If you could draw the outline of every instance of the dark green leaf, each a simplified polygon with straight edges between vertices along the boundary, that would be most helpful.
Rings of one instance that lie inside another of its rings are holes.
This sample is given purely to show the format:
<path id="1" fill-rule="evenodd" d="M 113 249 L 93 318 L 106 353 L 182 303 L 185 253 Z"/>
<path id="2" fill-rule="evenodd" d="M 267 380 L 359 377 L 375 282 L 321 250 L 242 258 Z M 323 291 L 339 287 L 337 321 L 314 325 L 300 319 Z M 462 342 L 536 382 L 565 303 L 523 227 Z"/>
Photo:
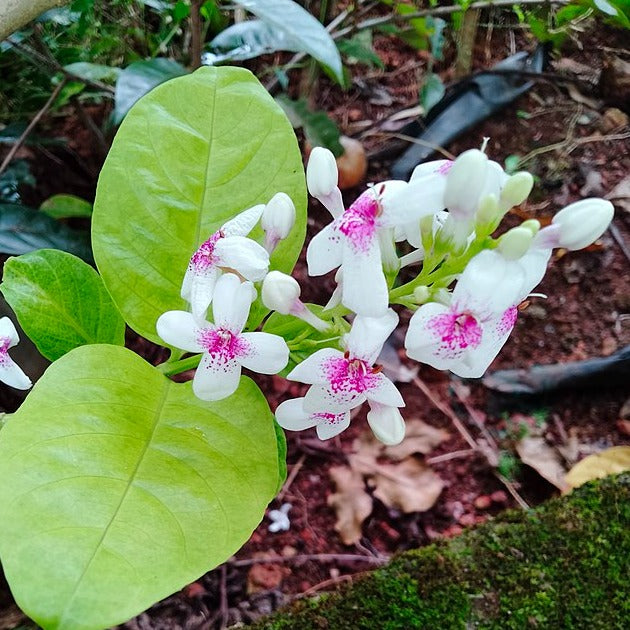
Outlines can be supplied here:
<path id="1" fill-rule="evenodd" d="M 341 53 L 348 58 L 348 63 L 363 63 L 371 66 L 375 66 L 380 68 L 384 68 L 383 62 L 370 45 L 366 45 L 363 37 L 356 36 L 351 39 L 343 38 L 337 41 L 337 45 Z"/>
<path id="2" fill-rule="evenodd" d="M 121 69 L 105 65 L 86 62 L 77 62 L 64 66 L 64 69 L 69 72 L 78 77 L 86 80 L 97 81 L 114 84 L 121 73 Z"/>
<path id="3" fill-rule="evenodd" d="M 42 212 L 19 205 L 7 204 L 0 204 L 0 252 L 7 254 L 20 255 L 37 249 L 48 248 L 58 249 L 72 253 L 88 262 L 92 262 L 92 254 L 88 232 L 75 230 L 68 227 Z"/>
<path id="4" fill-rule="evenodd" d="M 296 101 L 292 100 L 285 95 L 279 95 L 276 100 L 286 113 L 294 128 L 302 128 L 308 140 L 313 147 L 320 146 L 328 148 L 337 158 L 345 151 L 339 141 L 340 132 L 335 122 L 323 111 L 314 111 L 309 110 L 306 100 L 302 99 Z"/>
<path id="5" fill-rule="evenodd" d="M 87 218 L 91 216 L 92 212 L 92 204 L 74 195 L 60 194 L 50 197 L 41 204 L 40 209 L 47 214 L 55 219 L 68 218 Z"/>
<path id="6" fill-rule="evenodd" d="M 425 111 L 425 115 L 443 98 L 445 91 L 445 87 L 440 77 L 433 73 L 427 76 L 420 92 L 420 101 Z"/>

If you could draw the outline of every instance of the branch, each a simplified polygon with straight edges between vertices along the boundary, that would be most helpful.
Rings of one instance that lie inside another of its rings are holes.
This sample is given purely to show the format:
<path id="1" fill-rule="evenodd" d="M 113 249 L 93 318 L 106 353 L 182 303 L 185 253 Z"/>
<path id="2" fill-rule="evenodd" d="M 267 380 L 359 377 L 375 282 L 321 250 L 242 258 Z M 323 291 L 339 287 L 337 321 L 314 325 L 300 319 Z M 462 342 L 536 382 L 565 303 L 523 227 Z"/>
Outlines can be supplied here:
<path id="1" fill-rule="evenodd" d="M 0 42 L 14 32 L 18 30 L 41 14 L 53 8 L 60 7 L 68 3 L 68 0 L 3 0 L 0 4 Z"/>

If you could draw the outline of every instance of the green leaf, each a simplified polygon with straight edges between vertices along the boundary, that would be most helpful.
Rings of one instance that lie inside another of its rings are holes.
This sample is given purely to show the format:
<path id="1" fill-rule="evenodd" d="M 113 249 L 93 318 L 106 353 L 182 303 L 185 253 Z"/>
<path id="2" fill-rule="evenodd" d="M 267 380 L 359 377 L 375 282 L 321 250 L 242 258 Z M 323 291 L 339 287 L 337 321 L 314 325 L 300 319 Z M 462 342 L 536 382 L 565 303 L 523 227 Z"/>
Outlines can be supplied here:
<path id="1" fill-rule="evenodd" d="M 286 95 L 278 95 L 275 100 L 285 112 L 294 128 L 303 128 L 305 135 L 312 147 L 321 146 L 329 149 L 337 158 L 344 153 L 344 149 L 339 140 L 340 132 L 335 122 L 323 111 L 310 111 L 306 99 L 292 100 Z"/>
<path id="2" fill-rule="evenodd" d="M 134 62 L 121 72 L 116 83 L 114 111 L 112 117 L 114 124 L 119 124 L 133 105 L 143 96 L 157 86 L 169 80 L 187 74 L 186 68 L 177 62 L 166 58 L 158 58 L 150 60 Z"/>
<path id="3" fill-rule="evenodd" d="M 7 254 L 20 255 L 37 249 L 46 248 L 60 249 L 76 255 L 84 260 L 91 262 L 92 257 L 88 234 L 82 231 L 74 230 L 59 222 L 42 212 L 18 205 L 0 203 L 0 252 Z"/>
<path id="4" fill-rule="evenodd" d="M 334 41 L 322 24 L 307 11 L 292 0 L 237 0 L 239 4 L 265 22 L 286 33 L 292 40 L 301 42 L 302 49 L 320 62 L 331 69 L 339 82 L 343 80 L 341 59 Z"/>
<path id="5" fill-rule="evenodd" d="M 426 78 L 420 92 L 420 101 L 424 109 L 426 115 L 443 97 L 445 93 L 445 87 L 441 79 L 437 74 L 431 73 Z"/>
<path id="6" fill-rule="evenodd" d="M 193 74 L 173 80 L 155 89 L 132 109 L 117 133 L 99 179 L 92 224 L 95 259 L 106 286 L 127 322 L 135 331 L 157 343 L 161 342 L 155 331 L 155 321 L 164 311 L 188 308 L 180 294 L 181 284 L 191 255 L 210 235 L 235 214 L 256 204 L 268 202 L 276 192 L 283 191 L 291 197 L 296 207 L 296 224 L 290 236 L 279 244 L 271 258 L 271 267 L 289 273 L 301 251 L 306 228 L 306 189 L 301 154 L 292 128 L 282 111 L 251 73 L 243 69 L 225 67 L 221 68 L 202 68 Z M 268 310 L 257 304 L 251 322 L 255 326 Z M 257 226 L 251 237 L 262 238 L 262 229 Z"/>
<path id="7" fill-rule="evenodd" d="M 106 290 L 101 279 L 93 268 L 75 256 L 58 250 L 43 249 L 10 259 L 4 264 L 3 279 L 0 289 L 8 303 L 15 312 L 22 327 L 44 357 L 53 361 L 75 348 L 82 345 L 103 343 L 125 345 L 125 324 L 120 314 Z"/>
<path id="8" fill-rule="evenodd" d="M 366 41 L 364 34 L 360 34 L 352 38 L 342 38 L 337 41 L 337 45 L 341 53 L 348 58 L 348 63 L 363 63 L 370 66 L 375 66 L 382 69 L 386 66 L 372 47 L 371 43 Z M 363 31 L 369 35 L 370 31 Z"/>
<path id="9" fill-rule="evenodd" d="M 227 400 L 209 404 L 194 397 L 190 383 L 174 384 L 131 351 L 117 346 L 100 345 L 79 347 L 52 364 L 0 433 L 0 558 L 14 597 L 22 609 L 46 630 L 90 630 L 118 625 L 226 560 L 245 542 L 262 517 L 267 503 L 273 498 L 279 479 L 277 447 L 272 415 L 260 390 L 248 378 L 242 378 L 238 392 Z"/>
<path id="10" fill-rule="evenodd" d="M 82 79 L 94 81 L 99 81 L 107 83 L 115 83 L 122 71 L 118 68 L 105 65 L 86 62 L 77 62 L 64 66 L 65 70 Z"/>
<path id="11" fill-rule="evenodd" d="M 46 199 L 41 205 L 39 209 L 55 219 L 68 218 L 89 218 L 92 214 L 92 204 L 85 200 L 73 195 L 65 194 L 58 194 Z"/>
<path id="12" fill-rule="evenodd" d="M 429 16 L 426 21 L 428 27 L 431 32 L 430 39 L 430 45 L 432 54 L 435 60 L 439 61 L 443 59 L 443 50 L 445 42 L 444 32 L 447 22 L 440 18 L 434 18 Z"/>
<path id="13" fill-rule="evenodd" d="M 287 464 L 286 460 L 287 452 L 287 446 L 286 437 L 284 431 L 274 418 L 273 423 L 276 437 L 278 461 L 278 481 L 275 493 L 276 494 L 281 490 L 287 477 Z"/>

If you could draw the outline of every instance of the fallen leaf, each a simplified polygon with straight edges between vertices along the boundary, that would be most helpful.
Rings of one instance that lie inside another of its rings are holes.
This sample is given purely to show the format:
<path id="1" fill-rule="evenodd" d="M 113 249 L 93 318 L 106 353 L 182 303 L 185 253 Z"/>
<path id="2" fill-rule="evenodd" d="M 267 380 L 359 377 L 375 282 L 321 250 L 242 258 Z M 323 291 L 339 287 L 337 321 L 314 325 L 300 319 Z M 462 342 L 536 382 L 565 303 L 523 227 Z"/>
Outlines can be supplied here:
<path id="1" fill-rule="evenodd" d="M 328 505 L 335 509 L 337 516 L 337 521 L 334 528 L 339 534 L 344 544 L 350 545 L 358 542 L 362 535 L 361 527 L 364 521 L 372 513 L 372 498 L 366 493 L 362 473 L 345 466 L 339 466 L 330 468 L 330 475 L 336 486 L 337 492 L 328 496 Z"/>
<path id="2" fill-rule="evenodd" d="M 560 455 L 555 449 L 548 445 L 544 438 L 540 437 L 526 437 L 516 443 L 516 450 L 522 462 L 535 470 L 544 478 L 563 492 L 567 490 L 568 486 L 565 477 L 566 471 L 562 464 Z"/>
<path id="3" fill-rule="evenodd" d="M 413 454 L 421 454 L 425 455 L 429 453 L 441 443 L 449 438 L 449 434 L 445 430 L 434 427 L 418 419 L 412 419 L 406 423 L 406 428 L 405 439 L 398 445 L 385 447 L 382 454 L 394 461 L 400 461 Z"/>
<path id="4" fill-rule="evenodd" d="M 606 199 L 610 200 L 614 205 L 630 213 L 630 175 L 628 175 L 622 180 L 606 195 Z"/>
<path id="5" fill-rule="evenodd" d="M 390 465 L 378 464 L 374 467 L 371 482 L 375 488 L 374 496 L 383 502 L 387 507 L 394 508 L 406 513 L 427 511 L 435 504 L 444 486 L 442 479 L 429 467 L 416 457 L 410 457 L 399 463 Z"/>
<path id="6" fill-rule="evenodd" d="M 630 469 L 630 446 L 616 446 L 608 449 L 600 453 L 588 456 L 576 464 L 566 475 L 565 479 L 568 485 L 572 488 L 578 487 L 591 480 L 602 478 L 609 475 L 624 472 Z"/>

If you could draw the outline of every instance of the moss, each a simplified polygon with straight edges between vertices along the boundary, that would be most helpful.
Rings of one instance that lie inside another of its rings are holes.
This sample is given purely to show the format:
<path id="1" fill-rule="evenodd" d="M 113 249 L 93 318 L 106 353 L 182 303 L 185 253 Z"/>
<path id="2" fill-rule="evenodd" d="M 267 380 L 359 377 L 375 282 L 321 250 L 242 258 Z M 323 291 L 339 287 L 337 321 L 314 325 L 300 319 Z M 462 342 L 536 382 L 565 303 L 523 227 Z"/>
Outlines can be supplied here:
<path id="1" fill-rule="evenodd" d="M 468 629 L 508 629 L 547 628 L 609 630 L 625 628 L 630 617 L 629 569 L 630 545 L 630 473 L 586 485 L 570 495 L 527 512 L 511 512 L 458 538 L 397 556 L 386 566 L 369 574 L 338 593 L 303 602 L 258 623 L 258 630 L 355 630 Z"/>

